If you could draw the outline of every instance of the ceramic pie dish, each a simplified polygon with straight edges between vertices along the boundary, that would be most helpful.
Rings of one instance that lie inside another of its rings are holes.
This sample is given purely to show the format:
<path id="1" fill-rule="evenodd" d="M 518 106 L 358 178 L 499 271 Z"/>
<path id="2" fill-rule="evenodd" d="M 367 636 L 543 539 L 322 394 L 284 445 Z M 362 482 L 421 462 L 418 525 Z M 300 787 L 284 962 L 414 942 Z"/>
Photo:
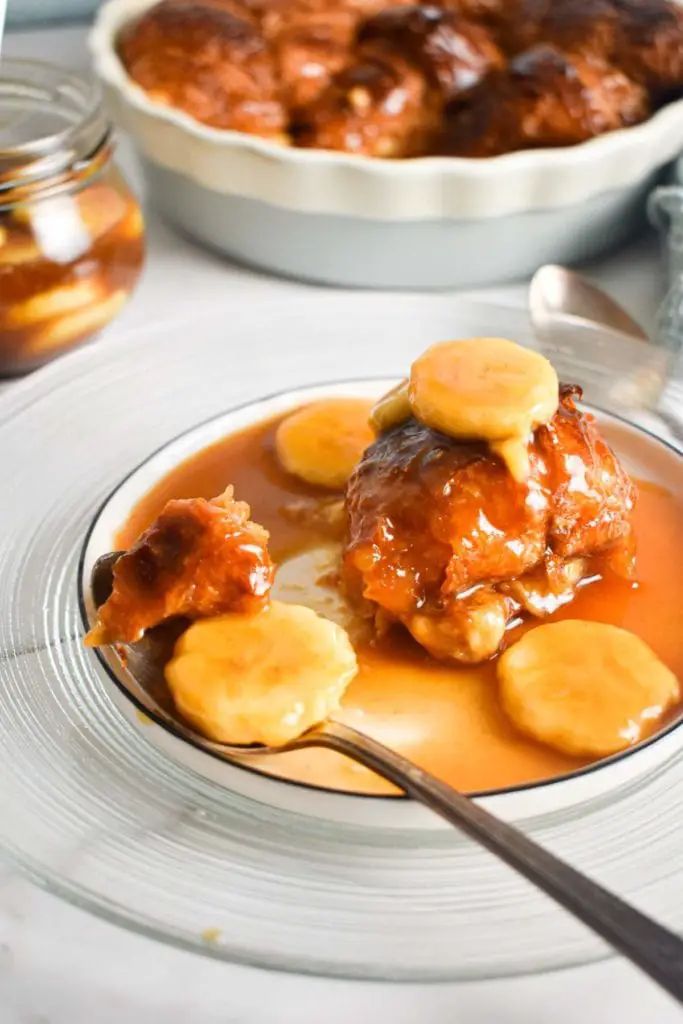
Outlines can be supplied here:
<path id="1" fill-rule="evenodd" d="M 143 161 L 154 200 L 165 215 L 188 234 L 231 257 L 280 274 L 336 285 L 375 288 L 466 287 L 529 276 L 541 263 L 577 263 L 618 245 L 643 222 L 644 199 L 664 168 L 683 149 L 683 100 L 667 104 L 645 123 L 569 147 L 524 151 L 482 160 L 428 156 L 411 160 L 384 160 L 329 151 L 293 149 L 243 133 L 206 127 L 180 111 L 154 104 L 128 76 L 117 55 L 115 41 L 121 29 L 155 0 L 109 0 L 100 10 L 90 38 L 93 61 L 115 119 L 133 137 Z"/>

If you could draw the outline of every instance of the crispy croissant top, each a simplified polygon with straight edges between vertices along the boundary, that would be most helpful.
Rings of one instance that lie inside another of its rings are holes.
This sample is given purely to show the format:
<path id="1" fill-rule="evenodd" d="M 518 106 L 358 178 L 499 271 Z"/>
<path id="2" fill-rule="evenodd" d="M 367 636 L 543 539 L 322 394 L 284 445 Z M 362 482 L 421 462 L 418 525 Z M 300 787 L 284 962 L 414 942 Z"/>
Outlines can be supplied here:
<path id="1" fill-rule="evenodd" d="M 389 0 L 162 0 L 126 26 L 118 39 L 118 52 L 131 78 L 156 102 L 177 108 L 206 125 L 246 132 L 305 147 L 326 148 L 379 157 L 402 158 L 433 154 L 485 157 L 526 148 L 569 145 L 646 119 L 658 106 L 683 94 L 683 10 L 672 0 L 439 0 L 435 3 L 408 5 Z"/>
<path id="2" fill-rule="evenodd" d="M 85 641 L 92 646 L 115 643 L 132 643 L 140 639 L 144 632 L 170 618 L 178 616 L 196 619 L 233 611 L 244 612 L 257 611 L 267 600 L 274 577 L 274 568 L 267 550 L 268 534 L 261 526 L 249 520 L 249 505 L 233 500 L 230 488 L 225 494 L 211 501 L 199 498 L 169 501 L 158 517 L 127 552 L 122 555 L 114 565 L 112 594 L 98 610 L 98 622 Z"/>
<path id="3" fill-rule="evenodd" d="M 563 385 L 558 412 L 549 423 L 536 429 L 530 444 L 530 477 L 523 485 L 515 480 L 502 460 L 483 443 L 460 442 L 410 419 L 381 435 L 366 452 L 347 487 L 348 530 L 344 563 L 346 586 L 352 595 L 412 629 L 414 617 L 425 615 L 450 621 L 472 606 L 470 596 L 474 591 L 479 608 L 483 598 L 503 601 L 503 625 L 517 606 L 511 603 L 511 582 L 563 589 L 606 564 L 625 577 L 632 571 L 634 546 L 631 518 L 636 490 L 592 418 L 575 407 L 579 389 Z"/>

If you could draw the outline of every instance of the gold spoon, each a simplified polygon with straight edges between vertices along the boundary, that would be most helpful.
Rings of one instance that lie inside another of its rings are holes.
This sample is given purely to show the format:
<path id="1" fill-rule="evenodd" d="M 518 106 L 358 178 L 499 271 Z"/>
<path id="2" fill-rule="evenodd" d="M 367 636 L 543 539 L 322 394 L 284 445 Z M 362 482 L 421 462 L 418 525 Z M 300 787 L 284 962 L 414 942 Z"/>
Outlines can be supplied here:
<path id="1" fill-rule="evenodd" d="M 467 834 L 534 884 L 629 959 L 683 1005 L 683 940 L 535 843 L 516 828 L 500 820 L 472 800 L 381 743 L 343 723 L 328 719 L 281 747 L 235 746 L 213 742 L 195 730 L 177 714 L 164 682 L 163 668 L 185 623 L 179 622 L 154 629 L 138 643 L 126 648 L 125 669 L 118 679 L 126 688 L 136 704 L 175 735 L 212 754 L 230 762 L 279 754 L 308 747 L 324 747 L 342 754 L 372 770 Z M 106 601 L 112 589 L 112 569 L 121 552 L 114 552 L 99 559 L 92 570 L 91 589 L 96 608 Z"/>

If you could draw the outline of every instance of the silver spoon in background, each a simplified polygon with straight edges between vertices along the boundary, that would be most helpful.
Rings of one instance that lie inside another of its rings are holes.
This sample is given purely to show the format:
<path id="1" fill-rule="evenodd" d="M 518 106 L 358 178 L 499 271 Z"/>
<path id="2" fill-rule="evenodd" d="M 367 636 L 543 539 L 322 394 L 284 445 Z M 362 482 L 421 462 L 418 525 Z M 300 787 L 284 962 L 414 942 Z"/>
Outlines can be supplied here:
<path id="1" fill-rule="evenodd" d="M 176 711 L 164 680 L 164 667 L 186 622 L 179 622 L 155 628 L 139 642 L 125 649 L 124 672 L 117 672 L 117 681 L 124 686 L 134 702 L 178 737 L 209 753 L 231 762 L 264 757 L 310 747 L 324 747 L 340 753 L 372 770 L 467 834 L 557 902 L 624 955 L 683 1005 L 683 940 L 532 841 L 514 827 L 496 818 L 474 801 L 374 739 L 332 718 L 310 729 L 295 740 L 280 747 L 234 746 L 213 742 L 194 730 Z M 96 608 L 112 593 L 113 567 L 121 552 L 113 552 L 99 559 L 92 570 L 91 591 Z"/>
<path id="2" fill-rule="evenodd" d="M 649 337 L 642 327 L 614 300 L 601 289 L 576 272 L 557 265 L 545 265 L 538 270 L 532 279 L 529 289 L 529 307 L 534 327 L 545 329 L 552 326 L 560 319 L 567 319 L 590 326 L 598 324 L 638 340 L 649 342 Z"/>
<path id="3" fill-rule="evenodd" d="M 636 321 L 606 293 L 576 272 L 560 266 L 546 265 L 537 270 L 530 284 L 528 296 L 529 312 L 535 335 L 543 352 L 555 366 L 561 379 L 581 384 L 586 402 L 628 416 L 641 412 L 657 414 L 679 438 L 683 435 L 683 410 L 681 406 L 681 387 L 677 384 L 675 367 L 683 341 L 683 304 L 675 288 L 671 289 L 659 313 L 654 335 L 650 337 Z"/>

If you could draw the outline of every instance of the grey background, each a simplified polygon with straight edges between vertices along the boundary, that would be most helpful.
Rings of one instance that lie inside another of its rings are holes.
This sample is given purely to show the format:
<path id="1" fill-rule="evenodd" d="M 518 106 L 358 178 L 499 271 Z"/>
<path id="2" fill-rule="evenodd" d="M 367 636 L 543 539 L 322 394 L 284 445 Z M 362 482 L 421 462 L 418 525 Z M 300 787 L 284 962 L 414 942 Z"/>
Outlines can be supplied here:
<path id="1" fill-rule="evenodd" d="M 9 0 L 7 12 L 7 25 L 14 27 L 41 23 L 58 22 L 66 22 L 90 17 L 100 4 L 100 0 Z"/>

